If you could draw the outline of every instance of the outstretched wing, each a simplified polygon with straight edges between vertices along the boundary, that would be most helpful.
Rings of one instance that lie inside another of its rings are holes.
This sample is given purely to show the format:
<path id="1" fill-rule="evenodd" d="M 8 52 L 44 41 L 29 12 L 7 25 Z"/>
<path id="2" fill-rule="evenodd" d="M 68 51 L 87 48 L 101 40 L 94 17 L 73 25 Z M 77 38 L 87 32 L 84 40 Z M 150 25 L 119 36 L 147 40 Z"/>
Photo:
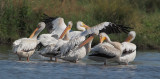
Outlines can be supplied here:
<path id="1" fill-rule="evenodd" d="M 49 27 L 50 33 L 54 35 L 58 35 L 59 38 L 60 36 L 66 27 L 66 24 L 64 23 L 64 19 L 60 17 L 56 18 L 49 18 L 44 20 L 45 24 L 46 22 L 46 27 Z"/>
<path id="2" fill-rule="evenodd" d="M 87 30 L 82 33 L 82 35 L 86 35 L 99 32 L 100 33 L 105 32 L 106 34 L 117 33 L 121 33 L 122 32 L 127 33 L 131 31 L 129 30 L 134 28 L 123 26 L 124 25 L 119 25 L 109 22 L 104 22 L 99 24 L 95 26 L 94 26 Z"/>
<path id="3" fill-rule="evenodd" d="M 57 19 L 59 17 L 48 17 L 45 19 L 43 19 L 43 22 L 45 22 L 47 31 L 50 33 L 54 30 L 52 28 L 56 27 L 57 26 L 53 26 L 55 25 L 51 22 Z"/>
<path id="4" fill-rule="evenodd" d="M 100 30 L 100 34 L 101 32 L 105 32 L 107 34 L 116 33 L 120 33 L 122 32 L 127 33 L 131 31 L 128 29 L 133 29 L 131 27 L 127 27 L 122 25 L 118 25 L 110 22 L 108 26 L 104 26 L 104 28 Z"/>

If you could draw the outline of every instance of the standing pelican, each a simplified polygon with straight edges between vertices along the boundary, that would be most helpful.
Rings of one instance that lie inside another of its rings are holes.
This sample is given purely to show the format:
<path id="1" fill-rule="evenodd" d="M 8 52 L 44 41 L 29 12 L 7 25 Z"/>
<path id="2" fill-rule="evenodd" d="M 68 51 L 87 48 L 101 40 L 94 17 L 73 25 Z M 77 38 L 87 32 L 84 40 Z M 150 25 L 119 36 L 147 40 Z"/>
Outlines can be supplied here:
<path id="1" fill-rule="evenodd" d="M 99 44 L 92 48 L 91 52 L 94 52 L 89 55 L 89 59 L 97 61 L 101 61 L 105 63 L 103 64 L 106 65 L 107 60 L 113 60 L 117 61 L 120 56 L 122 55 L 122 51 L 123 51 L 121 43 L 117 42 L 112 42 L 106 33 L 100 33 L 100 44 Z M 105 40 L 109 43 L 103 43 L 103 42 Z"/>
<path id="2" fill-rule="evenodd" d="M 119 62 L 122 63 L 126 63 L 124 64 L 128 65 L 128 63 L 133 61 L 135 59 L 136 55 L 136 45 L 130 42 L 134 40 L 136 35 L 135 31 L 130 31 L 126 40 L 123 42 L 122 43 L 123 52 L 121 57 L 119 58 Z"/>
<path id="3" fill-rule="evenodd" d="M 40 22 L 38 25 L 38 26 L 34 31 L 29 38 L 22 38 L 17 40 L 13 42 L 13 52 L 17 54 L 19 58 L 20 61 L 22 57 L 28 58 L 27 59 L 27 61 L 29 61 L 29 57 L 34 53 L 36 47 L 39 42 L 38 43 L 37 37 L 41 31 L 45 28 L 45 23 L 44 22 Z"/>

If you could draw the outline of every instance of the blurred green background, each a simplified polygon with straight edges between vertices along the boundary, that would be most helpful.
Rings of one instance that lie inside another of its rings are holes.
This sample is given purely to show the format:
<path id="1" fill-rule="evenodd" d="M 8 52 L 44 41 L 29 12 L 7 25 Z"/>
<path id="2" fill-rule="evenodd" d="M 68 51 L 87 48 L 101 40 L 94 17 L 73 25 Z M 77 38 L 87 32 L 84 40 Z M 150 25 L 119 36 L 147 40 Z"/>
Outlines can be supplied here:
<path id="1" fill-rule="evenodd" d="M 53 17 L 58 16 L 63 17 L 66 23 L 71 20 L 74 23 L 73 30 L 78 30 L 74 27 L 76 26 L 76 22 L 80 20 L 82 21 L 89 26 L 93 26 L 102 22 L 107 21 L 112 22 L 118 24 L 124 24 L 122 25 L 133 27 L 137 34 L 136 38 L 133 42 L 138 46 L 138 49 L 160 49 L 160 17 L 160 0 L 0 0 L 0 44 L 12 44 L 13 41 L 19 38 L 24 37 L 29 37 L 29 36 L 36 27 L 39 21 L 40 22 L 43 18 L 43 14 L 46 14 Z M 111 39 L 110 40 L 123 42 L 127 36 L 127 34 L 115 34 L 109 35 Z M 97 44 L 99 42 L 98 38 L 96 38 L 93 43 L 93 45 Z M 46 29 L 41 33 L 47 33 Z"/>

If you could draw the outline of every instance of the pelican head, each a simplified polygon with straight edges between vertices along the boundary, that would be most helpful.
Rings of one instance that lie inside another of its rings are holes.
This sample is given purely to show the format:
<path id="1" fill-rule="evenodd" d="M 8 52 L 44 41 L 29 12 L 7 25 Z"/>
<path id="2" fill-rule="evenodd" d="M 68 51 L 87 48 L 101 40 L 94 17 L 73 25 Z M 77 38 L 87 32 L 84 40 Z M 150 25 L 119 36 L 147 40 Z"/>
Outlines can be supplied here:
<path id="1" fill-rule="evenodd" d="M 34 38 L 38 36 L 38 35 L 45 27 L 46 26 L 44 22 L 40 22 L 39 24 L 38 22 L 38 25 L 36 29 L 34 31 L 30 36 L 29 38 Z"/>
<path id="2" fill-rule="evenodd" d="M 69 31 L 71 29 L 73 24 L 72 21 L 70 21 L 68 23 L 68 27 L 70 28 Z"/>
<path id="3" fill-rule="evenodd" d="M 69 20 L 68 25 L 59 38 L 60 39 L 62 39 L 69 30 L 71 30 L 73 24 L 71 20 L 70 22 Z"/>
<path id="4" fill-rule="evenodd" d="M 104 40 L 107 40 L 109 43 L 111 41 L 109 37 L 106 33 L 100 33 L 99 35 L 100 39 L 100 43 L 103 43 Z"/>
<path id="5" fill-rule="evenodd" d="M 125 42 L 130 42 L 134 40 L 136 35 L 135 31 L 130 31 L 127 38 L 126 38 Z"/>
<path id="6" fill-rule="evenodd" d="M 64 21 L 64 19 L 60 17 L 58 18 L 54 21 L 54 25 L 56 23 L 58 23 L 59 26 L 62 26 L 60 25 L 65 24 Z"/>
<path id="7" fill-rule="evenodd" d="M 78 21 L 77 24 L 77 29 L 80 30 L 84 31 L 89 28 L 91 28 L 85 24 L 81 21 Z"/>
<path id="8" fill-rule="evenodd" d="M 45 28 L 45 23 L 44 22 L 40 22 L 39 24 L 38 22 L 38 28 L 42 30 Z"/>

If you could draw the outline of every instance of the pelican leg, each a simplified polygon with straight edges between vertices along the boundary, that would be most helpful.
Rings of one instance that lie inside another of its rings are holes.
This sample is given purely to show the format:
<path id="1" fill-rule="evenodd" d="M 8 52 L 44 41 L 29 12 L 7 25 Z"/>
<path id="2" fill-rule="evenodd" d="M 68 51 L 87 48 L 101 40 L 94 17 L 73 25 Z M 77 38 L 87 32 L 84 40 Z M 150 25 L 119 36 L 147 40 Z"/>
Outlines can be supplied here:
<path id="1" fill-rule="evenodd" d="M 52 57 L 50 57 L 50 61 L 52 61 Z"/>
<path id="2" fill-rule="evenodd" d="M 106 63 L 106 62 L 104 62 L 104 66 L 108 65 Z"/>
<path id="3" fill-rule="evenodd" d="M 55 62 L 58 62 L 58 60 L 55 56 Z"/>
<path id="4" fill-rule="evenodd" d="M 104 66 L 107 66 L 107 60 L 104 61 Z"/>
<path id="5" fill-rule="evenodd" d="M 77 63 L 77 61 L 74 61 L 74 63 Z"/>
<path id="6" fill-rule="evenodd" d="M 19 61 L 21 61 L 21 57 L 19 57 Z"/>
<path id="7" fill-rule="evenodd" d="M 27 57 L 27 61 L 29 62 L 29 57 Z"/>

